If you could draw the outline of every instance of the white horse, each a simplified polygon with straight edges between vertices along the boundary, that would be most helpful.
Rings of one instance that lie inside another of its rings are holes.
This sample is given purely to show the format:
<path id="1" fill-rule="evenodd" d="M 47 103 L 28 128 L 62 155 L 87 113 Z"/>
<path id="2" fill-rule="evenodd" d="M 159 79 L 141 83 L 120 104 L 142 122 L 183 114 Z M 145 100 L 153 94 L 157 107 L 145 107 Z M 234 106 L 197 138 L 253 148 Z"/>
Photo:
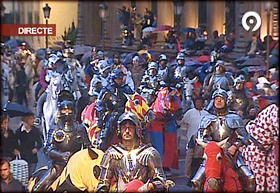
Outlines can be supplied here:
<path id="1" fill-rule="evenodd" d="M 197 77 L 192 78 L 194 79 L 185 78 L 183 79 L 184 85 L 184 89 L 182 95 L 182 101 L 183 113 L 184 113 L 188 110 L 195 107 L 194 106 L 194 105 L 192 97 L 194 89 L 193 83 L 194 85 L 194 83 L 197 79 Z"/>
<path id="2" fill-rule="evenodd" d="M 44 141 L 46 142 L 47 138 L 48 140 L 49 129 L 51 128 L 55 121 L 58 105 L 58 96 L 61 90 L 61 75 L 58 73 L 54 73 L 52 76 L 50 83 L 47 89 L 47 95 L 46 100 L 43 105 L 43 117 L 42 121 L 43 131 Z"/>

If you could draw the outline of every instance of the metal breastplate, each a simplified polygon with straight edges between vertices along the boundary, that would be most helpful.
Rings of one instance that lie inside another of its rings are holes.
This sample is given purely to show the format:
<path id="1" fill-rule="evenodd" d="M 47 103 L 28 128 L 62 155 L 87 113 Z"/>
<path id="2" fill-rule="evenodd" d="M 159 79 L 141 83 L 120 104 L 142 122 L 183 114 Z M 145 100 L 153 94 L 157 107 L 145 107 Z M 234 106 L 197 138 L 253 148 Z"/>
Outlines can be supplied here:
<path id="1" fill-rule="evenodd" d="M 226 120 L 224 116 L 219 116 L 221 117 L 217 117 L 216 121 L 213 121 L 210 126 L 212 140 L 217 142 L 221 141 L 226 138 L 230 136 L 231 136 L 234 131 L 234 130 L 229 128 L 226 123 Z"/>
<path id="2" fill-rule="evenodd" d="M 168 73 L 168 69 L 166 68 L 164 69 L 159 69 L 158 72 L 158 80 L 161 81 L 165 81 L 167 78 Z"/>
<path id="3" fill-rule="evenodd" d="M 183 77 L 187 76 L 186 75 L 186 66 L 179 66 L 177 67 L 176 68 L 174 74 L 175 79 L 182 81 Z"/>
<path id="4" fill-rule="evenodd" d="M 121 154 L 121 159 L 117 160 L 114 160 L 117 162 L 115 170 L 120 180 L 121 178 L 124 183 L 127 183 L 135 179 L 138 179 L 142 181 L 147 181 L 148 179 L 148 167 L 145 166 L 141 164 L 139 160 L 144 155 L 137 155 L 137 154 L 140 150 L 140 148 L 131 151 L 127 151 L 120 148 L 117 149 L 120 150 Z"/>
<path id="5" fill-rule="evenodd" d="M 53 132 L 53 142 L 55 149 L 56 149 L 62 152 L 68 151 L 73 152 L 75 152 L 80 149 L 80 144 L 75 140 L 76 134 L 77 133 L 73 131 L 71 132 L 67 132 L 62 129 L 58 129 Z"/>
<path id="6" fill-rule="evenodd" d="M 231 109 L 236 111 L 239 110 L 245 111 L 247 106 L 248 106 L 248 100 L 246 96 L 245 97 L 245 93 L 239 91 L 235 91 L 234 95 L 235 95 L 233 103 L 231 107 Z"/>
<path id="7" fill-rule="evenodd" d="M 225 90 L 227 91 L 229 90 L 229 86 L 227 78 L 224 76 L 216 75 L 215 78 L 215 84 L 213 86 L 213 90 L 216 90 L 217 85 L 220 85 L 220 88 Z"/>

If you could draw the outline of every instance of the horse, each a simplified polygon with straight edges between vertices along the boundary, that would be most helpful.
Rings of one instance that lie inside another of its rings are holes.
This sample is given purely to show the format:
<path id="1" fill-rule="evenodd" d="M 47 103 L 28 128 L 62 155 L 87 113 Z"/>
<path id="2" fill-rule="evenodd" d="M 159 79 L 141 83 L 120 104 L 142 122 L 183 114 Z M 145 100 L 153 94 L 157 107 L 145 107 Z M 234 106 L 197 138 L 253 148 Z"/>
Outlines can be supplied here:
<path id="1" fill-rule="evenodd" d="M 61 83 L 61 75 L 58 73 L 54 73 L 51 78 L 50 83 L 47 89 L 47 95 L 46 100 L 43 105 L 43 119 L 42 123 L 44 140 L 45 142 L 48 138 L 48 132 L 52 125 L 54 124 L 56 116 L 58 105 L 57 107 L 58 101 L 58 96 L 61 91 L 62 86 Z"/>
<path id="2" fill-rule="evenodd" d="M 178 162 L 177 139 L 177 126 L 176 119 L 181 119 L 182 117 L 181 94 L 176 88 L 172 87 L 166 87 L 160 90 L 155 101 L 151 107 L 155 114 L 155 119 L 149 123 L 148 122 L 147 129 L 147 141 L 151 143 L 159 152 L 163 161 L 163 167 L 167 168 L 171 168 L 178 169 Z"/>
<path id="3" fill-rule="evenodd" d="M 88 136 L 93 146 L 98 147 L 100 140 L 100 128 L 97 127 L 97 117 L 95 107 L 97 102 L 93 102 L 85 107 L 81 115 L 82 124 L 84 124 L 88 134 Z M 148 105 L 143 97 L 136 93 L 134 93 L 131 97 L 127 95 L 128 100 L 125 105 L 125 111 L 130 111 L 134 113 L 139 119 L 142 123 L 143 125 L 148 121 L 150 121 L 154 119 L 154 114 L 153 112 Z"/>
<path id="4" fill-rule="evenodd" d="M 192 98 L 194 89 L 194 84 L 193 86 L 194 82 L 199 78 L 195 77 L 193 79 L 185 78 L 183 80 L 184 85 L 183 87 L 183 91 L 182 95 L 183 95 L 182 101 L 183 113 L 184 113 L 188 110 L 192 108 L 194 108 L 194 103 Z"/>
<path id="5" fill-rule="evenodd" d="M 256 187 L 256 192 L 275 192 L 279 191 L 278 186 L 278 168 L 279 164 L 277 159 L 278 157 L 279 135 L 279 120 L 278 115 L 279 107 L 275 104 L 271 104 L 264 109 L 256 116 L 254 120 L 249 121 L 246 125 L 246 129 L 250 136 L 249 144 L 243 149 L 242 154 L 244 158 L 245 162 L 253 172 L 255 177 L 257 186 Z"/>
<path id="6" fill-rule="evenodd" d="M 79 192 L 81 191 L 96 192 L 99 180 L 100 167 L 101 160 L 104 154 L 104 152 L 98 149 L 94 148 L 90 148 L 88 147 L 77 152 L 70 157 L 66 165 L 62 171 L 57 177 L 55 181 L 48 186 L 50 187 L 46 187 L 47 191 L 68 192 Z M 47 170 L 47 166 L 40 168 L 34 172 L 29 180 L 27 188 L 28 192 L 32 192 L 32 189 L 34 186 L 44 174 Z"/>
<path id="7" fill-rule="evenodd" d="M 226 138 L 226 139 L 220 142 L 216 142 L 212 141 L 206 144 L 207 143 L 205 143 L 201 145 L 205 148 L 204 151 L 204 156 L 203 156 L 205 160 L 204 162 L 205 166 L 205 181 L 203 187 L 203 192 L 239 192 L 243 190 L 241 182 L 239 178 L 239 175 L 235 172 L 231 166 L 230 162 L 228 162 L 223 150 L 223 146 L 224 146 L 228 138 Z"/>

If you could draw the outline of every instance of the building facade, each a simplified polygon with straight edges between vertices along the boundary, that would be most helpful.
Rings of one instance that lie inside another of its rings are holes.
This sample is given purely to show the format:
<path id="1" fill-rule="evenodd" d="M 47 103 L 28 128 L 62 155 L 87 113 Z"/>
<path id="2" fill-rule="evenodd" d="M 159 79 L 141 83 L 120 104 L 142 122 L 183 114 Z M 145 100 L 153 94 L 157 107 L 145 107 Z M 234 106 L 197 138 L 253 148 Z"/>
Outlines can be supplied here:
<path id="1" fill-rule="evenodd" d="M 241 23 L 242 16 L 248 11 L 255 11 L 261 16 L 262 24 L 258 31 L 254 31 L 260 36 L 261 40 L 267 33 L 267 14 L 265 10 L 265 2 L 259 1 L 183 1 L 183 13 L 180 19 L 180 27 L 190 27 L 194 28 L 201 27 L 208 32 L 208 38 L 212 39 L 212 33 L 215 29 L 221 34 L 225 32 L 225 24 L 230 18 L 234 23 L 234 27 L 237 41 L 247 41 L 251 39 L 252 32 L 244 30 Z M 108 7 L 108 13 L 105 25 L 106 25 L 106 33 L 105 37 L 108 44 L 112 44 L 117 42 L 121 35 L 120 26 L 117 19 L 117 12 L 119 7 L 125 5 L 127 8 L 136 7 L 137 13 L 144 15 L 145 8 L 147 8 L 153 12 L 157 17 L 158 25 L 168 25 L 175 26 L 176 22 L 176 18 L 174 14 L 174 1 L 133 1 L 104 1 Z M 98 14 L 98 6 L 102 1 L 87 2 L 81 1 L 78 7 L 79 39 L 78 44 L 84 44 L 95 45 L 100 44 L 102 34 L 101 23 L 101 19 Z M 272 17 L 270 24 L 271 28 L 269 33 L 273 35 L 274 39 L 278 39 L 278 3 L 275 1 L 271 1 L 273 8 L 271 13 Z M 158 33 L 158 41 L 163 41 L 164 33 Z M 226 7 L 230 9 L 228 17 L 226 11 Z"/>

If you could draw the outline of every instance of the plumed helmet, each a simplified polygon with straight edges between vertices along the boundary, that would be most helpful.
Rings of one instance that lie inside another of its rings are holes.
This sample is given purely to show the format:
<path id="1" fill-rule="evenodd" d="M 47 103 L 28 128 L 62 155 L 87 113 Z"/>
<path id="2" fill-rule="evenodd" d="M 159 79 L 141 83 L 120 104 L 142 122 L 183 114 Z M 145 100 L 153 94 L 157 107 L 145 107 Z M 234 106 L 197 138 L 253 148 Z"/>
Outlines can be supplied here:
<path id="1" fill-rule="evenodd" d="M 242 75 L 240 75 L 236 78 L 234 80 L 234 86 L 236 86 L 236 84 L 241 83 L 245 83 L 245 79 L 244 75 L 240 74 Z"/>
<path id="2" fill-rule="evenodd" d="M 159 62 L 163 60 L 166 60 L 167 62 L 167 56 L 164 54 L 160 54 L 159 58 L 158 59 Z"/>
<path id="3" fill-rule="evenodd" d="M 117 134 L 120 140 L 121 138 L 121 127 L 120 129 L 122 122 L 123 122 L 127 120 L 131 121 L 135 126 L 136 131 L 136 135 L 141 139 L 143 137 L 142 134 L 142 130 L 143 130 L 141 126 L 141 123 L 137 116 L 133 113 L 129 111 L 128 111 L 124 113 L 119 117 L 119 118 L 117 122 L 118 127 L 117 128 Z"/>
<path id="4" fill-rule="evenodd" d="M 185 56 L 184 53 L 178 53 L 176 59 L 177 60 L 185 60 Z"/>
<path id="5" fill-rule="evenodd" d="M 115 69 L 111 72 L 110 77 L 112 79 L 118 79 L 116 78 L 122 79 L 124 75 L 124 73 L 119 69 Z"/>
<path id="6" fill-rule="evenodd" d="M 158 70 L 158 64 L 155 62 L 150 62 L 148 65 L 148 70 L 153 69 Z"/>
<path id="7" fill-rule="evenodd" d="M 61 59 L 55 54 L 51 54 L 48 60 L 48 67 L 51 68 L 55 65 L 53 64 L 55 64 Z"/>
<path id="8" fill-rule="evenodd" d="M 228 96 L 227 92 L 224 90 L 220 88 L 219 88 L 213 93 L 212 98 L 213 99 L 215 99 L 217 97 L 222 97 L 227 103 Z"/>

